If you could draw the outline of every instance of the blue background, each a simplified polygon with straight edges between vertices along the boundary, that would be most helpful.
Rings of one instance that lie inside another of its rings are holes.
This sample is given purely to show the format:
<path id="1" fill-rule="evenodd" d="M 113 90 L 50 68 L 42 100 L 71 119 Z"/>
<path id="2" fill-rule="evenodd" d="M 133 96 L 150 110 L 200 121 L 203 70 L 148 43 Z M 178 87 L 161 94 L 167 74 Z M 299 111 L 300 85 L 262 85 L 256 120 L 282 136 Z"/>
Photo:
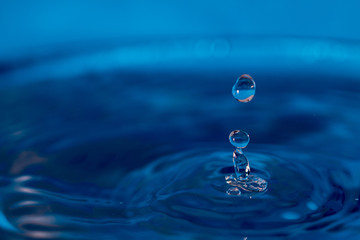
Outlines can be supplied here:
<path id="1" fill-rule="evenodd" d="M 36 47 L 75 42 L 87 40 L 96 41 L 100 39 L 113 39 L 142 40 L 152 38 L 171 38 L 215 35 L 219 36 L 240 35 L 302 36 L 311 37 L 348 39 L 359 40 L 360 36 L 359 26 L 360 20 L 359 10 L 360 6 L 359 1 L 313 1 L 309 0 L 297 1 L 266 1 L 262 0 L 252 1 L 126 1 L 43 1 L 39 0 L 29 1 L 14 0 L 0 2 L 0 60 L 21 56 Z"/>

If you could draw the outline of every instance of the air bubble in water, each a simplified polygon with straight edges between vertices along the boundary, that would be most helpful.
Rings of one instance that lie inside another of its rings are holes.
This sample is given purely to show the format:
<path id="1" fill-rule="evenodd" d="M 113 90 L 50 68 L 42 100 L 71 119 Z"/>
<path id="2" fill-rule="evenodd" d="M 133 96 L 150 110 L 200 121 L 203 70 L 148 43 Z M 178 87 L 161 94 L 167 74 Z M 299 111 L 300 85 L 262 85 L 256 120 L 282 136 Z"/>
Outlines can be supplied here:
<path id="1" fill-rule="evenodd" d="M 229 136 L 229 140 L 232 145 L 237 148 L 244 148 L 248 145 L 250 138 L 249 139 L 249 134 L 244 131 L 240 130 L 235 130 L 231 132 Z"/>
<path id="2" fill-rule="evenodd" d="M 240 102 L 245 102 L 243 103 L 249 102 L 252 100 L 255 94 L 255 91 L 256 87 L 255 82 L 251 76 L 247 74 L 242 74 L 237 80 L 232 89 L 232 93 L 234 97 L 235 98 Z"/>

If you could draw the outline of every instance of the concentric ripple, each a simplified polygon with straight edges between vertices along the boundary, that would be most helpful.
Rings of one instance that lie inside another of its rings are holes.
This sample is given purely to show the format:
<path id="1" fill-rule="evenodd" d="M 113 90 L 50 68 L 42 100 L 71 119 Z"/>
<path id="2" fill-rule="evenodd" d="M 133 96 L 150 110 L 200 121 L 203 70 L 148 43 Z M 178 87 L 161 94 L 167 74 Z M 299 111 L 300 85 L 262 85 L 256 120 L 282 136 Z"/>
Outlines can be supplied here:
<path id="1" fill-rule="evenodd" d="M 160 225 L 166 225 L 169 232 L 190 231 L 196 227 L 203 227 L 207 232 L 222 233 L 237 232 L 242 236 L 292 236 L 296 231 L 297 235 L 306 234 L 310 231 L 315 229 L 329 232 L 342 227 L 343 223 L 359 216 L 356 212 L 358 205 L 356 198 L 360 191 L 343 184 L 354 181 L 351 170 L 345 168 L 329 158 L 315 156 L 311 159 L 303 154 L 298 158 L 296 153 L 291 154 L 284 152 L 277 156 L 266 153 L 249 153 L 252 163 L 252 172 L 268 181 L 269 185 L 268 190 L 263 193 L 245 193 L 240 195 L 229 196 L 225 193 L 229 187 L 224 180 L 224 176 L 232 172 L 231 155 L 228 151 L 218 151 L 204 150 L 182 153 L 162 158 L 141 171 L 135 172 L 126 178 L 118 191 L 124 193 L 131 207 L 127 210 L 137 215 L 150 214 L 151 221 L 147 222 L 147 227 L 155 228 Z"/>
<path id="2" fill-rule="evenodd" d="M 258 193 L 238 192 L 226 183 L 224 177 L 234 171 L 231 162 L 231 153 L 226 149 L 199 149 L 162 157 L 145 168 L 135 171 L 124 177 L 115 189 L 108 189 L 88 184 L 70 184 L 44 176 L 32 176 L 4 177 L 0 180 L 2 191 L 0 220 L 2 229 L 6 230 L 6 234 L 34 239 L 93 239 L 97 237 L 107 239 L 124 238 L 139 239 L 146 237 L 161 239 L 168 239 L 180 235 L 188 239 L 201 238 L 221 239 L 225 236 L 230 239 L 250 237 L 260 239 L 276 238 L 281 237 L 314 239 L 320 237 L 331 239 L 338 236 L 356 237 L 359 226 L 359 183 L 354 179 L 359 179 L 358 173 L 353 171 L 355 162 L 347 161 L 340 165 L 338 161 L 329 157 L 280 151 L 249 153 L 252 163 L 252 172 L 268 182 L 268 190 Z M 312 236 L 313 230 L 317 230 L 316 235 Z M 231 196 L 225 193 L 231 191 Z"/>

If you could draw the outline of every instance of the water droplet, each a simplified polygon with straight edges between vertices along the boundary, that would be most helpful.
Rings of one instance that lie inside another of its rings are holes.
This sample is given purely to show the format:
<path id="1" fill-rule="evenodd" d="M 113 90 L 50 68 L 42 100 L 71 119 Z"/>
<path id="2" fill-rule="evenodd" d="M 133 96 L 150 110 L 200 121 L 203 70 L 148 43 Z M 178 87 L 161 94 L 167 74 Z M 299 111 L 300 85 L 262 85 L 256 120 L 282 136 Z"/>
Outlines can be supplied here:
<path id="1" fill-rule="evenodd" d="M 225 179 L 228 184 L 234 187 L 237 187 L 247 192 L 262 192 L 266 190 L 268 186 L 267 181 L 258 176 L 254 175 L 250 175 L 250 166 L 247 157 L 243 154 L 242 149 L 248 145 L 250 139 L 248 134 L 241 130 L 235 130 L 230 133 L 229 138 L 230 143 L 237 149 L 233 153 L 233 161 L 235 172 L 235 174 L 226 175 Z M 238 78 L 232 90 L 233 96 L 240 102 L 247 102 L 251 101 L 254 96 L 255 92 L 255 83 L 251 76 L 244 74 Z M 229 195 L 230 188 L 228 192 Z"/>
<path id="2" fill-rule="evenodd" d="M 245 148 L 248 144 L 250 139 L 248 133 L 244 132 L 246 131 L 239 130 L 235 130 L 231 132 L 229 136 L 229 140 L 232 145 L 237 148 Z"/>
<path id="3" fill-rule="evenodd" d="M 226 193 L 228 194 L 226 195 L 239 196 L 241 195 L 241 192 L 239 188 L 237 187 L 230 187 L 227 191 Z"/>
<path id="4" fill-rule="evenodd" d="M 246 179 L 248 176 L 250 172 L 250 169 L 249 162 L 246 156 L 242 153 L 241 149 L 236 149 L 233 153 L 233 160 L 236 177 L 238 179 Z"/>
<path id="5" fill-rule="evenodd" d="M 237 80 L 232 89 L 232 93 L 234 97 L 235 98 L 240 102 L 248 102 L 252 100 L 255 94 L 255 91 L 256 87 L 255 82 L 251 76 L 246 74 L 242 74 Z"/>

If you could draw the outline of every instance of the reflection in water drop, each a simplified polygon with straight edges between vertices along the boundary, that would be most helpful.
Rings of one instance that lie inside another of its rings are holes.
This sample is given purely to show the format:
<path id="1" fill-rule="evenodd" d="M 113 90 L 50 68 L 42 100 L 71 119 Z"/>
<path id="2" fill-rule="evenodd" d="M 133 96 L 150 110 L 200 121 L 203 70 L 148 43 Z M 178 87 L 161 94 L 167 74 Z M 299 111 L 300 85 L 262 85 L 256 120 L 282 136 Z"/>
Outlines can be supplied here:
<path id="1" fill-rule="evenodd" d="M 244 132 L 246 131 L 239 130 L 235 130 L 231 132 L 229 136 L 229 140 L 232 145 L 237 148 L 245 148 L 248 144 L 250 139 L 248 133 Z"/>
<path id="2" fill-rule="evenodd" d="M 256 87 L 255 82 L 251 76 L 246 74 L 244 74 L 238 78 L 232 89 L 232 93 L 234 97 L 235 98 L 240 102 L 245 102 L 243 103 L 249 102 L 252 100 L 255 94 L 255 91 Z"/>
<path id="3" fill-rule="evenodd" d="M 239 188 L 237 187 L 230 187 L 227 191 L 226 193 L 229 195 L 233 195 L 237 196 L 241 195 L 241 192 Z"/>

